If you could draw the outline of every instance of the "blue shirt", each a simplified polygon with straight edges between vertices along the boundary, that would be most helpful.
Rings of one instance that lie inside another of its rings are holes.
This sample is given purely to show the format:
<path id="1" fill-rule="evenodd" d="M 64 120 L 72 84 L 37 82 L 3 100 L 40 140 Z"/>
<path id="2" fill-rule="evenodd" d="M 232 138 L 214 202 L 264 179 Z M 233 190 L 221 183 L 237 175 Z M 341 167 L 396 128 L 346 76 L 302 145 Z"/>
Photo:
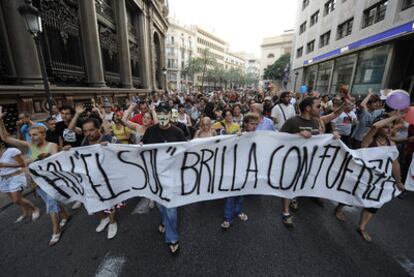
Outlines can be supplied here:
<path id="1" fill-rule="evenodd" d="M 375 119 L 376 117 L 380 116 L 384 113 L 384 109 L 379 109 L 372 111 L 373 112 L 366 110 L 362 111 L 358 118 L 359 121 L 352 135 L 352 138 L 357 141 L 362 142 L 363 139 L 366 134 L 370 129 L 372 127 L 372 123 Z"/>
<path id="2" fill-rule="evenodd" d="M 257 125 L 256 130 L 257 131 L 264 130 L 268 130 L 275 131 L 274 125 L 272 120 L 266 117 L 263 117 L 263 120 Z"/>

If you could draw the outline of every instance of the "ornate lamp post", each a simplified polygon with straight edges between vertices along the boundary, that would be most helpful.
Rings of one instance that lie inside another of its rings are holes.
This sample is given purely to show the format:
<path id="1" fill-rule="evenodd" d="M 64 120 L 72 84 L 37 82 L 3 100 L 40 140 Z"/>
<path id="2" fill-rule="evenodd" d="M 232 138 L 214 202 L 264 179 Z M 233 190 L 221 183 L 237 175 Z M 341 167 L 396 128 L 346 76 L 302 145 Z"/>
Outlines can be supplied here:
<path id="1" fill-rule="evenodd" d="M 41 69 L 42 76 L 44 85 L 44 88 L 47 100 L 49 114 L 52 115 L 52 105 L 53 101 L 52 97 L 50 93 L 50 89 L 46 69 L 44 58 L 41 47 L 39 34 L 43 31 L 42 28 L 42 24 L 40 14 L 37 8 L 33 6 L 31 0 L 25 0 L 25 4 L 19 7 L 18 10 L 19 12 L 24 18 L 27 31 L 31 33 L 33 38 L 35 42 L 37 53 Z"/>

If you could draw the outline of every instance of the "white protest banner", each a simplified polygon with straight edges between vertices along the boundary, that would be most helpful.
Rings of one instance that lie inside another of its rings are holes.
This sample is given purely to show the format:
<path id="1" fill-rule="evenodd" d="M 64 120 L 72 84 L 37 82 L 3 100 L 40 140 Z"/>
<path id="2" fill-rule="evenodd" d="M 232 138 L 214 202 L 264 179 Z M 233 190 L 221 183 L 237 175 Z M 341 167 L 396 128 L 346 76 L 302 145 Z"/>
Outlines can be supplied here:
<path id="1" fill-rule="evenodd" d="M 414 191 L 414 154 L 408 171 L 407 174 L 405 185 L 405 189 L 409 191 Z"/>
<path id="2" fill-rule="evenodd" d="M 83 202 L 89 213 L 100 211 L 132 197 L 143 196 L 156 201 L 168 207 L 176 207 L 196 202 L 240 195 L 271 195 L 289 198 L 305 196 L 326 198 L 351 205 L 367 207 L 379 207 L 399 194 L 392 176 L 392 161 L 398 157 L 398 150 L 394 147 L 385 147 L 362 149 L 354 151 L 347 148 L 339 140 L 333 140 L 332 135 L 322 135 L 304 139 L 296 135 L 271 132 L 256 132 L 235 136 L 223 136 L 177 143 L 159 144 L 141 146 L 125 145 L 92 146 L 73 149 L 31 164 L 30 170 L 35 182 L 45 191 L 59 201 L 68 202 L 77 200 Z"/>

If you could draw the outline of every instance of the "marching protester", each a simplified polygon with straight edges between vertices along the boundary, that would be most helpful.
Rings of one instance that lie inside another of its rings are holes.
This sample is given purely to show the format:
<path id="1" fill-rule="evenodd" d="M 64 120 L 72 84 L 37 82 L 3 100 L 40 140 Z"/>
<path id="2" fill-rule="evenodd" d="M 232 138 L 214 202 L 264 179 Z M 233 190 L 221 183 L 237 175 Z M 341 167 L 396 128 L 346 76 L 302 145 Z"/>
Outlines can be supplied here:
<path id="1" fill-rule="evenodd" d="M 215 136 L 217 135 L 216 131 L 212 128 L 212 123 L 210 118 L 206 116 L 204 117 L 202 117 L 200 121 L 199 128 L 196 132 L 194 138 L 202 138 Z"/>
<path id="2" fill-rule="evenodd" d="M 267 130 L 271 131 L 275 131 L 274 125 L 271 119 L 268 118 L 264 116 L 263 111 L 263 105 L 258 103 L 256 103 L 252 105 L 251 106 L 252 113 L 255 113 L 259 115 L 259 122 L 256 128 L 257 131 Z"/>
<path id="3" fill-rule="evenodd" d="M 213 126 L 216 131 L 220 134 L 234 134 L 240 131 L 240 125 L 234 122 L 233 119 L 233 114 L 231 110 L 225 110 L 224 113 L 224 120 L 216 122 Z"/>
<path id="4" fill-rule="evenodd" d="M 296 114 L 294 106 L 291 103 L 291 97 L 292 99 L 290 92 L 286 91 L 285 91 L 280 94 L 280 103 L 275 105 L 272 109 L 271 114 L 271 116 L 276 126 L 275 126 L 277 130 L 280 130 L 286 121 L 291 118 L 295 116 Z"/>
<path id="5" fill-rule="evenodd" d="M 94 118 L 89 118 L 82 122 L 82 129 L 84 138 L 80 146 L 86 146 L 98 144 L 105 146 L 110 143 L 117 143 L 116 138 L 109 134 L 103 134 L 101 131 L 102 124 L 98 119 Z M 97 213 L 100 220 L 99 224 L 96 228 L 96 232 L 103 232 L 107 227 L 107 238 L 110 239 L 114 238 L 117 234 L 118 230 L 118 227 L 116 219 L 116 208 L 122 207 L 122 204 L 118 204 L 117 206 L 107 210 Z M 80 115 L 85 112 L 85 108 L 81 105 L 76 106 L 76 113 L 69 127 L 71 128 L 77 120 Z"/>
<path id="6" fill-rule="evenodd" d="M 229 197 L 225 199 L 224 214 L 224 220 L 221 224 L 221 228 L 226 229 L 230 228 L 233 221 L 236 216 L 243 221 L 248 221 L 248 216 L 243 211 L 243 196 L 237 196 L 233 197 Z M 244 116 L 243 123 L 243 132 L 252 132 L 256 131 L 257 126 L 259 123 L 259 115 L 255 113 L 249 113 Z"/>
<path id="7" fill-rule="evenodd" d="M 7 146 L 3 141 L 0 141 L 0 192 L 7 194 L 11 201 L 11 202 L 20 207 L 22 211 L 22 215 L 15 220 L 15 224 L 21 222 L 29 216 L 35 221 L 40 217 L 40 210 L 36 207 L 27 199 L 22 195 L 22 191 L 27 185 L 26 177 L 24 173 L 24 169 L 26 165 L 21 152 L 19 149 Z"/>
<path id="8" fill-rule="evenodd" d="M 159 123 L 147 129 L 142 140 L 143 144 L 150 144 L 172 142 L 186 141 L 183 132 L 178 128 L 172 125 L 170 121 L 171 119 L 171 108 L 166 102 L 162 102 L 156 107 L 157 117 Z M 158 228 L 158 232 L 165 234 L 165 242 L 169 245 L 169 250 L 172 255 L 177 255 L 179 252 L 179 236 L 177 228 L 177 208 L 169 208 L 157 203 L 159 209 L 161 214 L 161 222 Z"/>
<path id="9" fill-rule="evenodd" d="M 284 132 L 292 134 L 297 134 L 306 139 L 310 138 L 314 135 L 320 134 L 320 122 L 317 120 L 320 115 L 321 106 L 320 101 L 318 98 L 308 96 L 303 99 L 299 104 L 301 115 L 296 116 L 291 118 L 286 121 L 280 130 L 280 132 Z M 291 206 L 294 210 L 298 210 L 298 205 L 296 199 L 291 200 L 286 198 L 282 198 L 282 221 L 286 226 L 291 227 L 293 226 L 293 217 L 290 212 L 289 207 Z"/>
<path id="10" fill-rule="evenodd" d="M 29 131 L 29 134 L 31 138 L 31 142 L 29 142 L 13 138 L 7 133 L 3 120 L 4 114 L 2 114 L 0 118 L 0 135 L 2 140 L 6 143 L 21 148 L 30 150 L 30 156 L 33 161 L 44 158 L 50 155 L 57 153 L 58 147 L 56 144 L 46 141 L 46 129 L 42 126 L 32 126 Z M 63 205 L 59 203 L 38 186 L 36 186 L 36 192 L 42 199 L 46 205 L 46 212 L 50 215 L 52 223 L 52 236 L 48 246 L 52 246 L 59 242 L 62 234 L 62 227 L 64 227 L 71 217 Z M 32 213 L 33 220 L 37 219 L 39 215 L 38 211 Z M 61 218 L 59 223 L 60 216 Z"/>
<path id="11" fill-rule="evenodd" d="M 396 115 L 389 117 L 387 115 L 383 115 L 376 118 L 373 122 L 373 126 L 369 129 L 368 133 L 364 137 L 361 147 L 365 148 L 387 146 L 395 146 L 395 143 L 391 139 L 393 125 L 396 120 L 400 119 L 401 115 Z M 365 229 L 367 225 L 378 210 L 377 208 L 364 208 L 361 214 L 359 224 L 357 230 L 363 239 L 369 242 L 373 240 Z M 392 161 L 392 174 L 396 182 L 397 188 L 401 191 L 405 190 L 401 177 L 400 165 L 397 157 L 396 159 Z M 343 205 L 339 204 L 335 210 L 336 216 L 342 221 L 346 220 L 342 212 Z"/>

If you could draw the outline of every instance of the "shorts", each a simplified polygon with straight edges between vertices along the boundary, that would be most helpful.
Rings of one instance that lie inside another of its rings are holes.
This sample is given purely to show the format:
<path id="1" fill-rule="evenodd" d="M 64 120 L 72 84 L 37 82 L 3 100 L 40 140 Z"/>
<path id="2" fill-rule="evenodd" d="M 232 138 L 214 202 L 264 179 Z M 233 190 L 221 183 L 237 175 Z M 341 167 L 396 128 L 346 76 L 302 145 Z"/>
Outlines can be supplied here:
<path id="1" fill-rule="evenodd" d="M 56 213 L 60 212 L 60 207 L 59 202 L 54 199 L 40 188 L 41 187 L 37 187 L 36 190 L 37 193 L 42 199 L 46 205 L 46 211 L 48 214 L 52 213 Z"/>
<path id="2" fill-rule="evenodd" d="M 7 178 L 0 177 L 0 191 L 6 193 L 21 191 L 27 184 L 26 177 L 24 173 L 18 175 Z"/>

